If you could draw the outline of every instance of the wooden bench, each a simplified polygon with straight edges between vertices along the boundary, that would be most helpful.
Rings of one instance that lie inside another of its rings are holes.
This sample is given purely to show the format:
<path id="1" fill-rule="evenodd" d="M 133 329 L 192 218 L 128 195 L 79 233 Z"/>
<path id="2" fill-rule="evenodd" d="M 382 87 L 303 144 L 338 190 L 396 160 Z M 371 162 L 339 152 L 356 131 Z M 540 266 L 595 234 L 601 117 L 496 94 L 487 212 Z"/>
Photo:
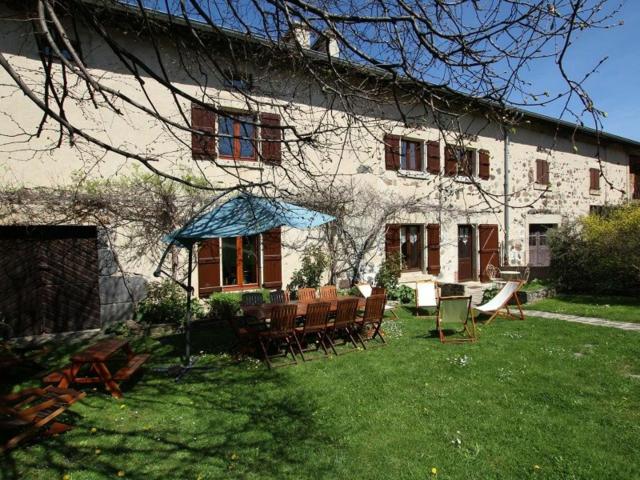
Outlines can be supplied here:
<path id="1" fill-rule="evenodd" d="M 136 354 L 128 360 L 127 364 L 118 370 L 113 377 L 114 380 L 119 381 L 126 381 L 135 374 L 150 357 L 150 354 Z"/>

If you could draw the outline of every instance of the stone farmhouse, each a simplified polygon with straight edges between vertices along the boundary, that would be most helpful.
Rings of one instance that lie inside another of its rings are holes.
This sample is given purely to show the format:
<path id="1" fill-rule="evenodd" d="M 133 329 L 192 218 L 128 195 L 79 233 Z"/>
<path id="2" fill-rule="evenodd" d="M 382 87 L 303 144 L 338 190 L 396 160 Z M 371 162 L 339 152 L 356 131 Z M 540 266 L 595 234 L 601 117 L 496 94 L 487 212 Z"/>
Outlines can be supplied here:
<path id="1" fill-rule="evenodd" d="M 128 8 L 96 4 L 97 15 L 108 16 L 110 36 L 133 56 L 146 60 L 158 75 L 157 50 L 161 52 L 169 81 L 199 101 L 173 97 L 150 72 L 139 71 L 145 88 L 97 34 L 85 25 L 80 12 L 75 20 L 73 42 L 81 47 L 84 64 L 97 79 L 176 120 L 183 111 L 197 133 L 169 128 L 164 123 L 123 104 L 121 115 L 87 107 L 85 85 L 72 84 L 74 95 L 67 101 L 66 114 L 94 134 L 158 160 L 154 165 L 170 173 L 191 172 L 220 187 L 255 182 L 293 190 L 313 178 L 300 192 L 321 191 L 333 182 L 343 182 L 360 192 L 374 192 L 378 198 L 407 203 L 381 230 L 372 260 L 362 268 L 362 279 L 371 280 L 387 254 L 398 250 L 403 258 L 403 284 L 431 277 L 447 283 L 484 282 L 488 264 L 544 269 L 550 260 L 546 230 L 598 209 L 640 198 L 640 142 L 529 112 L 513 110 L 504 125 L 483 117 L 479 101 L 449 91 L 450 101 L 462 111 L 467 103 L 475 105 L 470 114 L 436 117 L 421 105 L 403 98 L 400 110 L 390 98 L 382 73 L 343 61 L 337 44 L 330 38 L 313 39 L 302 27 L 283 39 L 321 65 L 332 64 L 350 78 L 366 80 L 380 90 L 379 100 L 355 101 L 345 108 L 346 93 L 332 91 L 296 63 L 261 56 L 266 40 L 193 22 L 207 40 L 218 63 L 206 71 L 202 60 L 192 62 L 169 41 L 155 45 L 140 26 L 140 17 Z M 114 268 L 112 247 L 101 238 L 99 226 L 82 224 L 46 225 L 42 219 L 8 217 L 0 231 L 0 281 L 3 292 L 12 291 L 0 303 L 0 310 L 12 312 L 39 288 L 50 307 L 49 314 L 24 313 L 41 319 L 22 334 L 96 327 L 131 315 L 132 304 L 156 267 L 148 258 L 125 266 L 126 275 Z M 64 143 L 52 150 L 57 134 L 55 126 L 33 137 L 43 112 L 17 88 L 6 71 L 0 71 L 0 111 L 3 116 L 0 155 L 0 181 L 5 188 L 39 188 L 70 184 L 80 171 L 90 178 L 122 178 L 137 162 L 90 145 Z M 219 291 L 286 287 L 301 258 L 300 232 L 280 229 L 254 237 L 212 240 L 201 247 L 193 281 L 201 297 Z M 0 51 L 36 91 L 42 92 L 43 55 L 53 53 L 36 40 L 27 10 L 3 1 L 0 34 Z M 179 31 L 188 27 L 162 13 L 149 12 L 157 29 Z M 31 286 L 15 285 L 10 276 L 30 267 L 34 280 Z M 289 127 L 301 132 L 314 132 L 309 142 L 300 142 Z M 80 279 L 74 283 L 51 272 L 66 270 Z M 50 68 L 60 76 L 60 61 L 54 58 Z M 67 312 L 68 324 L 56 323 L 61 311 Z M 378 206 L 370 204 L 372 217 Z"/>

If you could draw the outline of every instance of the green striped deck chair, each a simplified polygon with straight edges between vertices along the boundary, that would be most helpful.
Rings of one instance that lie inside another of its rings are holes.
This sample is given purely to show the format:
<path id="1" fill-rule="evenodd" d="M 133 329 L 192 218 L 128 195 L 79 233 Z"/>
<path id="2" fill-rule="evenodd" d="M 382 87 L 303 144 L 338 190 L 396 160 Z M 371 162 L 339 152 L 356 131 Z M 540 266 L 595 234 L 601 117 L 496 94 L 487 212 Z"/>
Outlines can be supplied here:
<path id="1" fill-rule="evenodd" d="M 437 323 L 437 328 L 441 343 L 452 343 L 473 342 L 477 340 L 475 322 L 471 306 L 471 296 L 453 296 L 451 297 L 441 297 L 438 304 Z M 454 329 L 456 336 L 445 337 L 445 331 L 450 331 Z"/>

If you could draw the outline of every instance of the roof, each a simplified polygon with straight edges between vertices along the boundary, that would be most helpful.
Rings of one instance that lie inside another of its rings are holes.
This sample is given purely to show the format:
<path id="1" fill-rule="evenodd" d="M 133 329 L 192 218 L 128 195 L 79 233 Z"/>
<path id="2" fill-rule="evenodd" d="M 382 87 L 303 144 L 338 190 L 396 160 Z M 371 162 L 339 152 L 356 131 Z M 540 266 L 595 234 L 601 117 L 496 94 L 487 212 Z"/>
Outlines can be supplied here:
<path id="1" fill-rule="evenodd" d="M 549 128 L 562 130 L 583 135 L 601 143 L 619 143 L 640 154 L 640 141 L 631 139 L 543 114 L 508 105 L 501 105 L 451 89 L 445 86 L 432 85 L 432 88 L 459 100 L 467 101 L 472 100 L 478 104 L 488 107 L 501 109 L 507 114 L 523 120 L 527 123 L 536 122 Z M 161 11 L 145 7 L 147 16 L 158 22 L 167 26 L 188 28 L 192 27 L 201 31 L 257 46 L 270 47 L 277 45 L 282 46 L 282 42 L 278 42 L 255 33 L 250 34 L 219 26 L 213 27 L 206 23 L 190 18 L 188 22 L 183 17 L 171 15 Z M 382 79 L 386 78 L 391 79 L 393 75 L 386 70 L 373 66 L 363 65 L 344 59 L 332 57 L 331 62 L 333 66 L 344 68 L 354 72 L 373 76 Z M 139 6 L 135 5 L 129 5 L 120 0 L 80 0 L 88 4 L 101 7 L 120 14 L 140 16 Z M 326 54 L 310 49 L 305 49 L 303 54 L 320 62 L 328 62 Z M 401 80 L 418 85 L 416 82 L 406 77 L 397 76 Z"/>

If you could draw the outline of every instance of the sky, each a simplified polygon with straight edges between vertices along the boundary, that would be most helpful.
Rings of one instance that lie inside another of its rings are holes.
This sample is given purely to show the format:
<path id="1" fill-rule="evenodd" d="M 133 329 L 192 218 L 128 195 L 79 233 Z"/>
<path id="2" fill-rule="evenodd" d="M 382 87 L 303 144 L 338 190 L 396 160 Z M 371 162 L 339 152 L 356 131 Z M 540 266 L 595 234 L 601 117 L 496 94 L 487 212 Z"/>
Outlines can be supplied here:
<path id="1" fill-rule="evenodd" d="M 627 0 L 617 17 L 624 21 L 624 25 L 606 30 L 596 30 L 581 32 L 572 46 L 570 60 L 566 62 L 572 74 L 584 74 L 591 70 L 602 57 L 609 58 L 584 85 L 596 107 L 606 112 L 608 117 L 602 119 L 603 131 L 640 141 L 640 0 Z M 557 67 L 537 65 L 524 76 L 537 86 L 549 91 L 556 91 L 564 87 L 557 73 Z M 533 110 L 547 115 L 557 117 L 562 106 L 558 104 Z M 565 120 L 572 120 L 569 116 L 565 116 Z"/>

